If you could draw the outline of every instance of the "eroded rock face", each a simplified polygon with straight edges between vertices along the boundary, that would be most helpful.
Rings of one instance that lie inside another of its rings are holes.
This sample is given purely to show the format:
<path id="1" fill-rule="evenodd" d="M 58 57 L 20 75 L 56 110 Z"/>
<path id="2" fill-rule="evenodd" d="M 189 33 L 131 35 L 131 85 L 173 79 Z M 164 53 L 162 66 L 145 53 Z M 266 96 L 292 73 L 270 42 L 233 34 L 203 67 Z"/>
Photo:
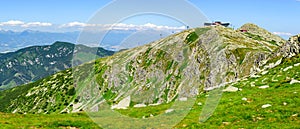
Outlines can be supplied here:
<path id="1" fill-rule="evenodd" d="M 260 68 L 261 65 L 265 64 L 266 60 L 273 54 L 271 53 L 277 49 L 270 44 L 268 40 L 252 38 L 248 36 L 248 34 L 238 32 L 234 30 L 228 28 L 220 27 L 216 27 L 209 31 L 215 31 L 215 33 L 207 31 L 208 32 L 200 36 L 199 43 L 201 48 L 205 49 L 208 56 L 209 64 L 207 68 L 206 66 L 206 71 L 209 71 L 209 74 L 206 79 L 205 86 L 204 90 L 211 90 L 219 87 L 226 83 L 233 82 L 239 79 L 256 73 L 261 71 Z M 278 37 L 270 34 L 269 38 L 270 37 Z M 264 29 L 257 29 L 262 31 Z"/>
<path id="2" fill-rule="evenodd" d="M 299 35 L 293 36 L 289 38 L 289 41 L 294 43 L 298 43 L 299 45 L 300 41 L 300 33 Z"/>
<path id="3" fill-rule="evenodd" d="M 280 54 L 284 57 L 292 57 L 300 53 L 300 33 L 299 35 L 293 36 L 289 38 L 288 42 L 287 42 L 282 46 L 278 52 L 278 54 Z"/>
<path id="4" fill-rule="evenodd" d="M 110 98 L 117 102 L 123 97 L 132 94 L 132 102 L 148 104 L 169 102 L 177 97 L 182 98 L 196 96 L 200 91 L 207 90 L 211 90 L 222 86 L 227 83 L 236 81 L 238 79 L 260 71 L 259 66 L 265 62 L 275 49 L 267 40 L 251 38 L 244 34 L 231 29 L 220 26 L 213 27 L 199 28 L 184 31 L 147 45 L 118 53 L 106 65 L 108 66 L 106 70 L 103 74 L 98 76 L 102 79 L 102 84 L 107 91 L 111 91 L 117 96 Z M 273 35 L 268 37 L 277 37 Z"/>

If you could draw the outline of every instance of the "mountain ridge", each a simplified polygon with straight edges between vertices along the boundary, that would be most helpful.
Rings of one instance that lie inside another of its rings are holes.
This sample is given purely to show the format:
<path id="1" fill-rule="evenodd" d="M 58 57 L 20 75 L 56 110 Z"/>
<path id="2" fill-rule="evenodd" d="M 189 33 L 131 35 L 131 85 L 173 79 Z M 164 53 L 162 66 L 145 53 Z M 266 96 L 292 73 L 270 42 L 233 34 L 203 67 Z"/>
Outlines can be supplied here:
<path id="1" fill-rule="evenodd" d="M 52 43 L 56 41 L 75 42 L 79 34 L 78 32 L 68 32 L 64 33 L 54 32 L 45 32 L 39 31 L 27 30 L 19 32 L 12 31 L 8 30 L 10 31 L 0 31 L 0 39 L 1 37 L 0 46 L 0 52 L 9 52 L 24 48 L 29 46 L 42 45 L 47 45 Z"/>
<path id="2" fill-rule="evenodd" d="M 237 81 L 254 74 L 261 72 L 261 68 L 274 58 L 274 54 L 279 47 L 269 47 L 275 45 L 266 40 L 248 36 L 247 34 L 219 26 L 213 27 L 199 28 L 187 30 L 182 32 L 143 46 L 123 51 L 109 57 L 96 60 L 95 63 L 84 64 L 72 70 L 76 76 L 73 79 L 71 69 L 64 71 L 35 83 L 26 85 L 30 89 L 16 98 L 12 98 L 9 104 L 3 107 L 2 111 L 28 113 L 52 113 L 69 112 L 83 110 L 91 106 L 98 105 L 95 103 L 90 103 L 92 98 L 96 98 L 103 94 L 104 99 L 95 101 L 105 101 L 112 105 L 116 104 L 129 95 L 127 91 L 131 93 L 132 97 L 131 103 L 136 104 L 155 104 L 168 103 L 179 98 L 195 96 L 206 90 L 211 90 L 219 87 L 223 84 Z M 51 98 L 56 101 L 51 104 L 42 98 Z M 145 95 L 149 98 L 146 99 L 136 99 Z M 30 103 L 25 104 L 22 100 L 31 100 Z M 74 85 L 71 81 L 63 83 L 65 81 L 75 79 Z M 284 45 L 279 40 L 276 44 Z M 151 94 L 156 88 L 156 94 Z M 62 97 L 66 93 L 71 93 L 66 96 Z M 76 94 L 73 93 L 76 86 Z M 46 103 L 46 109 L 42 108 Z M 183 81 L 188 79 L 192 82 Z M 25 108 L 29 106 L 35 108 Z M 47 94 L 49 89 L 51 93 Z M 290 53 L 286 49 L 285 52 Z"/>
<path id="3" fill-rule="evenodd" d="M 89 61 L 93 55 L 97 56 L 102 57 L 113 54 L 114 52 L 103 49 L 104 48 L 89 47 L 82 45 L 76 45 L 71 43 L 65 42 L 60 42 L 58 41 L 50 45 L 34 46 L 21 49 L 17 51 L 1 54 L 0 59 L 2 63 L 0 66 L 0 89 L 5 89 L 24 84 L 33 81 L 37 80 L 55 73 L 59 71 L 63 70 L 72 66 L 72 60 L 74 52 L 75 46 L 77 49 L 82 48 L 82 53 L 78 60 L 74 60 L 78 64 Z M 83 56 L 92 56 L 87 58 Z"/>

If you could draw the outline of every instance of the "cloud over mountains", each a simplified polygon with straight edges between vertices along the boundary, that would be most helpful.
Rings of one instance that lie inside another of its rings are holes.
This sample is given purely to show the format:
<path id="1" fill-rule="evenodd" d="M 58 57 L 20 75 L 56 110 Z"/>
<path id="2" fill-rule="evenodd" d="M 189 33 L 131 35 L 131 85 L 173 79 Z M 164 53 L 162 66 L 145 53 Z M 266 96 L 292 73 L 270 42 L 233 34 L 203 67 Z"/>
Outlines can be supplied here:
<path id="1" fill-rule="evenodd" d="M 272 32 L 275 34 L 281 36 L 293 36 L 293 34 L 288 32 Z"/>
<path id="2" fill-rule="evenodd" d="M 101 31 L 106 30 L 134 30 L 138 31 L 143 30 L 162 30 L 179 31 L 183 30 L 187 27 L 183 26 L 169 26 L 157 25 L 150 23 L 145 24 L 141 25 L 127 24 L 122 23 L 110 24 L 90 24 L 76 21 L 67 23 L 65 24 L 56 24 L 45 22 L 26 22 L 18 20 L 12 20 L 4 22 L 0 22 L 0 27 L 4 29 L 11 30 L 21 31 L 25 29 L 33 29 L 37 30 L 41 29 L 42 30 L 46 28 L 49 29 L 60 31 L 60 30 L 67 31 L 79 31 L 83 29 L 85 30 L 89 30 L 93 31 L 97 30 Z"/>
<path id="3" fill-rule="evenodd" d="M 16 20 L 9 20 L 11 21 L 4 22 L 0 22 L 0 26 L 18 26 L 26 28 L 29 27 L 39 27 L 48 26 L 52 26 L 52 23 L 42 22 L 28 22 L 26 23 L 22 21 Z"/>

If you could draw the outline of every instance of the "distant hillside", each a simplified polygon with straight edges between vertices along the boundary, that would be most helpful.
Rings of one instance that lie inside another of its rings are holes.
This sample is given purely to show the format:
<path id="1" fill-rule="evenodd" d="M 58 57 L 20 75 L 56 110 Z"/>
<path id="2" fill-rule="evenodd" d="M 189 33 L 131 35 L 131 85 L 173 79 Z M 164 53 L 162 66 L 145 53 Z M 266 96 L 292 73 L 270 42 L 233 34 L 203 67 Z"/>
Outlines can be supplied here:
<path id="1" fill-rule="evenodd" d="M 15 52 L 6 53 L 0 55 L 0 90 L 5 89 L 35 81 L 43 78 L 53 74 L 59 71 L 64 70 L 72 66 L 72 62 L 74 51 L 75 45 L 70 43 L 62 42 L 56 42 L 52 45 L 40 46 L 35 46 L 21 49 Z M 81 53 L 77 54 L 78 60 L 74 60 L 74 63 L 80 64 L 95 59 L 95 53 L 99 57 L 109 56 L 115 53 L 112 51 L 106 50 L 102 48 L 95 48 L 89 47 L 82 45 L 76 45 L 76 50 L 80 50 Z"/>

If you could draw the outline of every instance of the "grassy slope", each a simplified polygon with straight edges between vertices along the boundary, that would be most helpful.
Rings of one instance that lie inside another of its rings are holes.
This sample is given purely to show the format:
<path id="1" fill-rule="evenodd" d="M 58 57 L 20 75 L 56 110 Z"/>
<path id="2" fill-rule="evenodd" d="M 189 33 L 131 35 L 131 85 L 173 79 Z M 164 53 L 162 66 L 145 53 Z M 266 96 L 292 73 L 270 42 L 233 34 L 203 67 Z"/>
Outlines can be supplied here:
<path id="1" fill-rule="evenodd" d="M 257 78 L 251 78 L 239 82 L 233 85 L 242 89 L 242 91 L 231 93 L 225 92 L 214 114 L 205 123 L 201 124 L 196 122 L 202 108 L 195 105 L 193 109 L 190 113 L 177 127 L 200 128 L 217 128 L 221 127 L 232 128 L 300 128 L 300 83 L 290 84 L 292 78 L 299 80 L 299 76 L 300 66 L 296 66 L 294 64 L 300 63 L 300 54 L 296 57 L 284 59 L 283 63 L 272 69 L 270 69 L 268 73 Z M 198 101 L 204 103 L 206 98 L 204 93 L 198 97 Z M 259 89 L 258 86 L 270 85 L 270 88 L 264 89 Z M 263 109 L 261 106 L 265 104 L 270 104 L 273 106 Z M 294 67 L 286 71 L 282 71 L 289 66 L 295 66 Z M 247 98 L 247 101 L 242 100 L 242 98 Z M 255 86 L 251 85 L 252 82 Z"/>
<path id="2" fill-rule="evenodd" d="M 70 114 L 54 114 L 50 115 L 36 114 L 28 114 L 24 115 L 16 114 L 8 114 L 0 113 L 1 117 L 0 118 L 0 128 L 66 128 L 75 127 L 85 129 L 89 129 L 94 128 L 92 129 L 100 128 L 88 118 L 86 114 L 82 113 Z"/>
<path id="3" fill-rule="evenodd" d="M 283 69 L 295 64 L 300 63 L 300 54 L 296 57 L 288 59 L 284 59 L 283 63 L 272 69 L 266 74 L 256 78 L 249 78 L 232 85 L 242 88 L 242 91 L 227 93 L 229 92 L 224 92 L 217 108 L 212 116 L 204 123 L 198 123 L 199 116 L 203 107 L 197 104 L 199 102 L 205 104 L 207 93 L 204 93 L 198 96 L 196 104 L 194 105 L 190 112 L 176 127 L 179 128 L 300 128 L 300 83 L 290 84 L 290 80 L 293 78 L 299 80 L 299 76 L 300 66 L 296 66 L 284 72 Z M 97 128 L 97 126 L 91 121 L 87 115 L 83 114 L 55 114 L 45 115 L 39 114 L 34 115 L 24 114 L 26 115 L 12 114 L 1 114 L 0 121 L 0 127 L 9 128 L 25 127 L 27 128 L 31 127 L 38 128 L 76 127 L 85 128 Z M 126 110 L 117 110 L 121 113 L 133 117 L 141 118 L 143 116 L 149 116 L 150 113 L 155 115 L 163 112 L 170 105 L 162 105 L 156 107 L 134 108 Z M 271 87 L 266 89 L 259 89 L 258 86 L 268 85 Z M 265 104 L 270 104 L 273 106 L 266 108 L 261 108 Z M 248 99 L 247 101 L 242 100 L 244 97 Z M 251 87 L 251 83 L 255 85 Z"/>

